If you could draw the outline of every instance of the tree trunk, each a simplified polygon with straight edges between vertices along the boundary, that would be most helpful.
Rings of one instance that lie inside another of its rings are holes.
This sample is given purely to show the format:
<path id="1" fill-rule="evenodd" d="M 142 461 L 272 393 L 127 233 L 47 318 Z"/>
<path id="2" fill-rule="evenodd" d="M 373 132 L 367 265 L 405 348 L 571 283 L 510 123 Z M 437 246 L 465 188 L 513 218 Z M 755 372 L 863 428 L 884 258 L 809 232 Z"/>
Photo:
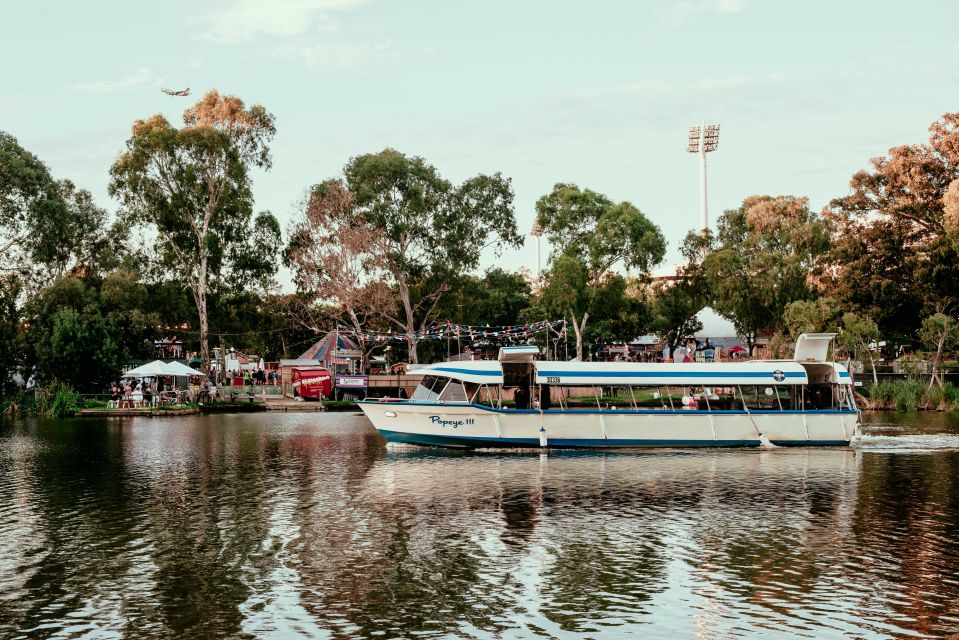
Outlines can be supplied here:
<path id="1" fill-rule="evenodd" d="M 404 279 L 400 279 L 399 284 L 399 292 L 401 300 L 403 304 L 405 315 L 405 328 L 407 332 L 408 350 L 408 356 L 411 364 L 418 364 L 418 358 L 417 349 L 418 339 L 414 337 L 415 331 L 413 312 L 410 300 L 409 290 Z"/>
<path id="2" fill-rule="evenodd" d="M 571 313 L 572 322 L 576 339 L 576 357 L 579 361 L 583 361 L 583 335 L 588 319 L 589 314 L 588 313 L 584 313 L 582 321 L 578 322 L 576 318 L 575 313 Z"/>
<path id="3" fill-rule="evenodd" d="M 207 258 L 206 251 L 201 249 L 201 254 L 194 295 L 198 313 L 199 321 L 199 335 L 200 349 L 201 371 L 209 371 L 210 363 L 208 338 L 207 291 Z"/>
<path id="4" fill-rule="evenodd" d="M 940 363 L 944 346 L 945 339 L 943 339 L 938 342 L 937 349 L 932 366 L 932 372 L 929 386 L 930 390 L 936 382 L 939 382 L 940 386 L 944 386 L 938 376 L 939 363 Z"/>

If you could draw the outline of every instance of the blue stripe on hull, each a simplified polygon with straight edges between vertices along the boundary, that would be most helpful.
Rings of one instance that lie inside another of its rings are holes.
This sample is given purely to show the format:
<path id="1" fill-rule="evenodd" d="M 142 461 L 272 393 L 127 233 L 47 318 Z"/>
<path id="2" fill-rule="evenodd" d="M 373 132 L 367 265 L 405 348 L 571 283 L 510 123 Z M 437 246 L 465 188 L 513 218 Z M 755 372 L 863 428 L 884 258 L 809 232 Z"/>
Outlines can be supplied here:
<path id="1" fill-rule="evenodd" d="M 463 448 L 540 448 L 539 438 L 509 438 L 454 436 L 410 433 L 379 429 L 380 434 L 389 442 L 428 446 Z M 550 439 L 547 444 L 551 448 L 641 448 L 664 447 L 674 448 L 689 447 L 720 447 L 724 448 L 743 447 L 759 447 L 760 440 L 678 440 L 656 439 Z M 848 446 L 848 441 L 774 441 L 778 446 Z"/>
<path id="2" fill-rule="evenodd" d="M 399 432 L 380 429 L 379 433 L 390 442 L 432 446 L 467 448 L 539 448 L 539 438 L 511 438 L 452 436 Z M 610 440 L 604 439 L 551 439 L 547 442 L 550 448 L 611 448 L 634 447 L 746 447 L 759 445 L 759 440 L 726 440 L 722 441 L 708 440 L 623 439 Z"/>

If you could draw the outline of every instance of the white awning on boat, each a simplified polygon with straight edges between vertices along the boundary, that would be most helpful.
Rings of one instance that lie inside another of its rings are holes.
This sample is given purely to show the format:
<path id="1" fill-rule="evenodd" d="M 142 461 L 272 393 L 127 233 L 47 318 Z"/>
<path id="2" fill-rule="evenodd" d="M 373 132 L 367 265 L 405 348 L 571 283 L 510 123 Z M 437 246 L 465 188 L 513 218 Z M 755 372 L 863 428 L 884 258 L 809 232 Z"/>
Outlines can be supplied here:
<path id="1" fill-rule="evenodd" d="M 520 346 L 504 346 L 499 349 L 498 360 L 502 362 L 531 362 L 539 354 L 540 350 L 538 346 L 526 345 Z"/>
<path id="2" fill-rule="evenodd" d="M 785 385 L 808 384 L 807 372 L 801 364 L 791 361 L 755 361 L 739 363 L 683 363 L 563 362 L 536 361 L 536 383 L 541 384 L 586 385 L 669 385 L 692 386 L 755 385 Z"/>
<path id="3" fill-rule="evenodd" d="M 435 363 L 423 366 L 410 371 L 410 375 L 432 375 L 460 380 L 466 382 L 482 384 L 503 384 L 502 370 L 499 361 L 483 360 L 480 361 L 460 361 Z"/>
<path id="4" fill-rule="evenodd" d="M 828 348 L 837 334 L 835 333 L 803 333 L 798 338 L 795 346 L 794 359 L 798 361 L 803 361 L 822 362 L 826 361 L 828 353 Z"/>

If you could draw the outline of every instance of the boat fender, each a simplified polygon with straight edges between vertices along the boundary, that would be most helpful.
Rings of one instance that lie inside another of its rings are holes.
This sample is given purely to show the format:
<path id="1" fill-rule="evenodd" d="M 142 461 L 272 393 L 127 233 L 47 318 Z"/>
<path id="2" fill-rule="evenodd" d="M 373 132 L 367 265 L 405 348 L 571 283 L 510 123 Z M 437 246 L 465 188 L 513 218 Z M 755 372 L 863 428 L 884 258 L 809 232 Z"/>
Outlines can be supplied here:
<path id="1" fill-rule="evenodd" d="M 545 427 L 541 426 L 539 433 L 539 441 L 540 447 L 544 448 L 548 446 L 548 442 Z"/>

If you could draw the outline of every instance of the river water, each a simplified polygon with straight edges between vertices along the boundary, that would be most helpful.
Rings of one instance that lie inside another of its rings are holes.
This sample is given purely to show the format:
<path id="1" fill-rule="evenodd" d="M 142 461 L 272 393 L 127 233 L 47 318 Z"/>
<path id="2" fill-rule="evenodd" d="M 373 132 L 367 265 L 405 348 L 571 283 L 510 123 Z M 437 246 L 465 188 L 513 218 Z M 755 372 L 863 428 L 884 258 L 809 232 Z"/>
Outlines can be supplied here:
<path id="1" fill-rule="evenodd" d="M 854 638 L 959 637 L 959 415 L 870 415 L 861 449 L 722 450 L 613 453 L 474 453 L 388 448 L 364 418 L 349 414 L 257 414 L 148 419 L 0 422 L 0 638 L 12 637 L 435 637 Z"/>

